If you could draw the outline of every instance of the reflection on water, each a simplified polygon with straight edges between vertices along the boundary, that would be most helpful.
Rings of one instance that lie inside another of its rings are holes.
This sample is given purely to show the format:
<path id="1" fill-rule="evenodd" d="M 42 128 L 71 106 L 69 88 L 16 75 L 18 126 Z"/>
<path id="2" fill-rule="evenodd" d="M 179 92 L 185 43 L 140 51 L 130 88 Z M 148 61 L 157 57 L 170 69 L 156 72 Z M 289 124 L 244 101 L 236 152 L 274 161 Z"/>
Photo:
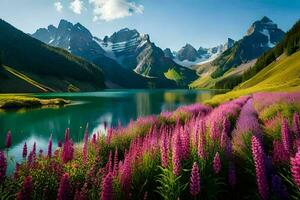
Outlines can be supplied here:
<path id="1" fill-rule="evenodd" d="M 30 149 L 35 140 L 37 143 L 37 150 L 42 149 L 46 152 L 47 142 L 51 132 L 53 136 L 54 145 L 56 145 L 58 140 L 64 139 L 64 131 L 68 126 L 70 129 L 70 134 L 73 140 L 77 142 L 82 140 L 85 127 L 88 122 L 90 134 L 102 130 L 105 121 L 110 126 L 116 126 L 120 120 L 121 125 L 127 124 L 130 120 L 142 116 L 153 114 L 157 114 L 163 111 L 170 111 L 175 109 L 179 106 L 185 104 L 190 104 L 196 102 L 200 102 L 211 97 L 216 93 L 211 91 L 189 90 L 105 90 L 101 92 L 87 93 L 58 93 L 34 95 L 42 98 L 59 97 L 72 100 L 75 104 L 60 108 L 50 108 L 27 110 L 24 109 L 17 111 L 0 112 L 0 148 L 3 150 L 6 133 L 11 129 L 13 146 L 9 152 L 10 155 L 14 155 L 16 160 L 21 159 L 21 153 L 24 142 L 27 142 Z"/>

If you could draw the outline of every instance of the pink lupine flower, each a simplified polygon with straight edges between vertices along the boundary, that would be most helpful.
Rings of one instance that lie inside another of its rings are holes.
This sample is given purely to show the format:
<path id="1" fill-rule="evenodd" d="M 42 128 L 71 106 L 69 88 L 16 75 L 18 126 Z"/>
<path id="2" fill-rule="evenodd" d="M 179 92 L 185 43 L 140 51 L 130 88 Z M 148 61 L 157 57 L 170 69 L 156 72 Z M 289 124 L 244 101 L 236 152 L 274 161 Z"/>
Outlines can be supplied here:
<path id="1" fill-rule="evenodd" d="M 115 148 L 114 161 L 113 174 L 111 175 L 116 176 L 118 172 L 118 148 L 117 147 Z"/>
<path id="2" fill-rule="evenodd" d="M 255 136 L 252 136 L 252 141 L 251 139 L 252 145 L 252 152 L 253 158 L 255 165 L 256 177 L 258 189 L 260 195 L 262 199 L 266 200 L 268 197 L 268 191 L 269 191 L 266 173 L 265 159 L 265 155 L 259 139 Z"/>
<path id="3" fill-rule="evenodd" d="M 182 143 L 182 159 L 187 159 L 189 155 L 190 149 L 190 137 L 189 133 L 190 133 L 188 129 L 187 128 L 183 129 L 185 128 L 182 128 L 181 139 L 182 137 L 181 141 L 182 141 L 181 145 Z"/>
<path id="4" fill-rule="evenodd" d="M 198 144 L 198 156 L 202 158 L 206 157 L 205 156 L 205 152 L 204 150 L 206 143 L 206 125 L 205 120 L 201 120 L 200 123 L 200 140 Z"/>
<path id="5" fill-rule="evenodd" d="M 36 159 L 36 153 L 35 155 L 34 151 L 31 151 L 28 156 L 28 163 L 30 166 L 34 164 Z"/>
<path id="6" fill-rule="evenodd" d="M 85 164 L 87 160 L 88 146 L 88 133 L 86 129 L 84 136 L 83 152 L 83 163 Z"/>
<path id="7" fill-rule="evenodd" d="M 161 146 L 161 164 L 163 167 L 167 167 L 168 166 L 169 158 L 169 145 L 167 133 L 165 133 L 162 135 Z"/>
<path id="8" fill-rule="evenodd" d="M 300 138 L 300 134 L 299 119 L 299 115 L 296 111 L 293 116 L 293 130 L 295 134 L 296 138 Z"/>
<path id="9" fill-rule="evenodd" d="M 289 154 L 285 149 L 281 141 L 278 141 L 274 140 L 273 143 L 273 151 L 272 158 L 274 163 L 287 163 L 289 160 Z"/>
<path id="10" fill-rule="evenodd" d="M 8 131 L 6 138 L 5 148 L 6 146 L 6 148 L 10 148 L 12 143 L 12 140 L 11 131 Z"/>
<path id="11" fill-rule="evenodd" d="M 229 122 L 228 118 L 224 118 L 223 123 L 223 127 L 222 132 L 224 132 L 228 135 L 230 131 L 230 120 Z"/>
<path id="12" fill-rule="evenodd" d="M 124 160 L 124 164 L 123 165 L 119 170 L 122 170 L 121 177 L 121 185 L 124 192 L 128 192 L 130 190 L 131 180 L 131 173 L 132 169 L 131 168 L 131 164 L 130 157 L 127 155 L 126 155 Z"/>
<path id="13" fill-rule="evenodd" d="M 48 150 L 47 154 L 50 159 L 52 156 L 52 134 L 51 134 L 49 139 L 48 146 Z"/>
<path id="14" fill-rule="evenodd" d="M 172 159 L 173 169 L 173 173 L 177 176 L 179 176 L 181 168 L 181 153 L 180 155 L 181 149 L 181 142 L 179 132 L 175 137 L 172 147 Z"/>
<path id="15" fill-rule="evenodd" d="M 113 178 L 111 173 L 108 173 L 105 177 L 103 182 L 102 180 L 102 187 L 101 196 L 101 200 L 112 200 L 113 198 L 113 188 L 112 184 Z"/>
<path id="16" fill-rule="evenodd" d="M 110 127 L 107 131 L 106 139 L 106 143 L 109 144 L 112 138 L 113 133 L 113 129 L 111 128 Z"/>
<path id="17" fill-rule="evenodd" d="M 222 148 L 226 148 L 226 146 L 228 142 L 229 139 L 227 134 L 223 129 L 221 136 L 221 140 L 220 144 Z"/>
<path id="18" fill-rule="evenodd" d="M 220 132 L 217 122 L 213 121 L 210 128 L 210 136 L 213 141 L 216 142 L 219 140 L 219 130 Z"/>
<path id="19" fill-rule="evenodd" d="M 106 165 L 107 169 L 108 172 L 112 172 L 112 151 L 109 152 L 108 161 Z"/>
<path id="20" fill-rule="evenodd" d="M 213 167 L 215 174 L 219 174 L 221 170 L 221 162 L 220 157 L 218 152 L 217 152 L 214 157 L 213 162 Z"/>
<path id="21" fill-rule="evenodd" d="M 193 127 L 193 134 L 192 143 L 193 147 L 197 149 L 198 148 L 199 138 L 199 124 L 194 121 L 196 120 L 193 120 L 192 124 L 189 126 Z"/>
<path id="22" fill-rule="evenodd" d="M 23 183 L 21 191 L 17 194 L 17 200 L 29 200 L 31 199 L 32 185 L 32 177 L 30 176 L 26 176 Z"/>
<path id="23" fill-rule="evenodd" d="M 192 170 L 190 180 L 190 192 L 192 196 L 197 196 L 199 194 L 200 190 L 200 178 L 198 165 L 195 161 L 192 168 Z"/>
<path id="24" fill-rule="evenodd" d="M 7 167 L 7 163 L 6 158 L 3 152 L 1 150 L 0 152 L 0 183 L 5 179 Z"/>
<path id="25" fill-rule="evenodd" d="M 73 158 L 74 148 L 73 144 L 74 145 L 72 140 L 68 140 L 64 143 L 61 156 L 62 161 L 65 163 L 72 160 Z"/>
<path id="26" fill-rule="evenodd" d="M 70 184 L 69 175 L 68 173 L 65 173 L 62 177 L 60 181 L 57 197 L 57 200 L 70 200 L 71 198 L 71 188 Z"/>
<path id="27" fill-rule="evenodd" d="M 290 152 L 291 150 L 291 144 L 290 133 L 289 128 L 288 121 L 289 120 L 285 119 L 282 121 L 281 132 L 283 146 L 286 152 Z"/>
<path id="28" fill-rule="evenodd" d="M 252 134 L 256 136 L 260 139 L 262 138 L 262 130 L 259 123 L 257 115 L 257 111 L 255 109 L 253 105 L 253 99 L 249 99 L 246 104 L 242 107 L 239 118 L 238 119 L 236 123 L 236 127 L 233 132 L 233 143 L 234 147 L 240 150 L 241 149 L 246 148 L 246 146 L 243 139 L 245 134 Z"/>
<path id="29" fill-rule="evenodd" d="M 295 183 L 298 187 L 299 189 L 300 187 L 300 148 L 298 148 L 298 150 L 294 158 L 291 158 L 291 170 L 293 179 Z"/>
<path id="30" fill-rule="evenodd" d="M 26 158 L 27 156 L 27 145 L 25 141 L 23 148 L 22 155 L 23 158 Z"/>

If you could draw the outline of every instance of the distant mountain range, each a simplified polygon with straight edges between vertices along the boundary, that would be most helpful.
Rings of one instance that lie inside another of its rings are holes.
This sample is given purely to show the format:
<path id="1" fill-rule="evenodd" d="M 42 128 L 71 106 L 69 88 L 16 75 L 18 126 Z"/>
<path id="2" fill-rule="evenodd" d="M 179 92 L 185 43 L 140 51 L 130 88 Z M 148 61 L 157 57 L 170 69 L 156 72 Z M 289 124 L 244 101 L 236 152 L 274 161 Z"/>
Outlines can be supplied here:
<path id="1" fill-rule="evenodd" d="M 267 17 L 264 17 L 260 20 L 256 21 L 251 25 L 246 34 L 243 38 L 236 42 L 235 42 L 233 46 L 225 51 L 221 54 L 215 59 L 211 62 L 207 64 L 197 66 L 196 68 L 200 77 L 189 86 L 196 88 L 206 87 L 213 88 L 231 89 L 241 82 L 243 76 L 246 71 L 254 66 L 257 58 L 258 58 L 273 48 L 283 40 L 285 33 L 271 20 Z"/>
<path id="2" fill-rule="evenodd" d="M 167 49 L 164 50 L 165 54 L 166 57 L 170 57 L 171 58 L 178 64 L 186 67 L 190 67 L 194 65 L 197 65 L 209 62 L 213 60 L 219 56 L 222 53 L 233 46 L 235 41 L 233 39 L 229 38 L 228 37 L 228 41 L 224 44 L 219 45 L 215 47 L 209 48 L 205 48 L 201 47 L 197 50 L 190 44 L 187 43 L 184 47 L 182 47 L 179 51 L 171 53 L 171 50 L 167 48 Z"/>
<path id="3" fill-rule="evenodd" d="M 242 39 L 235 41 L 229 38 L 226 43 L 210 48 L 194 48 L 191 44 L 187 44 L 178 51 L 173 51 L 169 48 L 163 50 L 155 45 L 148 34 L 141 34 L 137 30 L 125 28 L 101 39 L 91 34 L 89 30 L 79 23 L 74 24 L 62 19 L 57 27 L 50 25 L 46 28 L 41 28 L 31 35 L 23 33 L 4 21 L 0 20 L 0 55 L 1 61 L 4 65 L 0 68 L 1 92 L 80 91 L 91 91 L 106 88 L 183 88 L 188 86 L 195 88 L 232 88 L 241 82 L 246 77 L 255 75 L 256 71 L 249 71 L 253 66 L 257 66 L 256 59 L 268 52 L 283 40 L 285 33 L 271 20 L 266 16 L 252 24 Z"/>
<path id="4" fill-rule="evenodd" d="M 99 90 L 105 87 L 103 73 L 100 67 L 85 60 L 75 56 L 64 50 L 63 49 L 50 46 L 43 43 L 18 30 L 6 22 L 0 19 L 0 53 L 2 62 L 2 66 L 0 66 L 0 92 L 36 92 L 71 91 L 94 91 Z"/>
<path id="5" fill-rule="evenodd" d="M 73 54 L 81 57 L 93 62 L 103 68 L 104 73 L 107 83 L 113 87 L 125 87 L 129 88 L 150 87 L 180 87 L 186 85 L 197 77 L 193 70 L 187 69 L 177 64 L 170 58 L 164 56 L 164 52 L 151 41 L 149 35 L 145 34 L 141 34 L 136 30 L 132 30 L 125 28 L 102 39 L 95 37 L 84 27 L 78 23 L 74 25 L 66 20 L 61 20 L 57 28 L 50 24 L 47 29 L 43 28 L 39 29 L 31 36 L 50 45 L 66 49 Z M 174 69 L 183 77 L 180 83 L 172 81 L 164 75 L 170 69 Z"/>
<path id="6" fill-rule="evenodd" d="M 224 74 L 228 70 L 233 67 L 236 67 L 242 64 L 254 59 L 258 57 L 268 50 L 272 48 L 282 40 L 285 34 L 274 22 L 267 17 L 263 17 L 262 19 L 253 23 L 248 30 L 246 35 L 240 40 L 235 43 L 234 46 L 223 53 L 218 58 L 214 60 L 212 64 L 219 67 L 212 75 L 214 77 L 218 77 Z"/>

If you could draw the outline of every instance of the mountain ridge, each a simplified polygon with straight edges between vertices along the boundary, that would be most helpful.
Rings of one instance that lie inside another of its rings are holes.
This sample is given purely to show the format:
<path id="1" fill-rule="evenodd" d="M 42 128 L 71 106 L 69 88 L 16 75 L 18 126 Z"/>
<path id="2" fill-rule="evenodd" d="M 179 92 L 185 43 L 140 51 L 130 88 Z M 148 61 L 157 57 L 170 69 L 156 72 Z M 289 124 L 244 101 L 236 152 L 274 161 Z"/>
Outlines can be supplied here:
<path id="1" fill-rule="evenodd" d="M 0 49 L 2 56 L 2 62 L 4 66 L 8 66 L 19 72 L 28 76 L 32 79 L 57 91 L 68 91 L 75 87 L 82 91 L 92 91 L 99 90 L 105 87 L 103 75 L 101 68 L 78 57 L 74 56 L 65 50 L 46 45 L 38 40 L 33 38 L 19 30 L 3 20 L 0 20 Z M 20 88 L 16 91 L 10 91 L 13 92 L 24 92 L 28 91 L 27 88 Z M 2 69 L 3 77 L 2 75 L 3 80 L 8 77 L 5 76 L 6 72 Z"/>
<path id="2" fill-rule="evenodd" d="M 118 73 L 118 69 L 123 72 L 118 74 L 121 76 L 125 73 L 131 74 L 127 76 L 134 77 L 135 80 L 142 80 L 139 85 L 146 85 L 143 87 L 148 87 L 148 82 L 152 82 L 151 85 L 155 85 L 155 87 L 176 87 L 176 83 L 167 79 L 163 74 L 173 67 L 186 78 L 185 79 L 180 87 L 188 84 L 197 77 L 193 70 L 186 69 L 177 64 L 171 59 L 164 56 L 164 52 L 152 42 L 150 40 L 150 36 L 147 34 L 141 34 L 135 29 L 131 30 L 127 28 L 124 28 L 115 32 L 110 36 L 106 36 L 102 39 L 92 36 L 89 31 L 86 37 L 87 37 L 89 41 L 93 41 L 93 45 L 97 46 L 97 48 L 88 48 L 88 44 L 86 49 L 87 55 L 77 50 L 81 47 L 73 48 L 74 44 L 70 46 L 66 45 L 60 45 L 61 43 L 50 40 L 50 36 L 46 34 L 44 29 L 40 29 L 32 35 L 32 36 L 45 42 L 51 42 L 51 44 L 67 49 L 72 53 L 73 53 L 99 65 L 104 69 L 104 73 L 112 79 L 113 74 L 111 74 L 108 63 L 103 63 L 103 60 L 111 64 L 113 63 L 114 68 L 110 67 L 113 69 Z M 71 29 L 67 32 L 72 32 L 75 25 L 71 28 L 72 23 L 67 23 L 67 20 L 63 20 L 59 23 L 64 25 L 65 29 Z M 55 35 L 55 38 L 61 40 L 66 35 L 64 31 L 62 36 Z M 98 56 L 93 57 L 88 54 L 91 52 Z M 67 34 L 69 42 L 74 40 Z M 118 83 L 122 85 L 122 81 L 113 79 L 120 82 Z M 134 82 L 131 87 L 135 85 Z"/>

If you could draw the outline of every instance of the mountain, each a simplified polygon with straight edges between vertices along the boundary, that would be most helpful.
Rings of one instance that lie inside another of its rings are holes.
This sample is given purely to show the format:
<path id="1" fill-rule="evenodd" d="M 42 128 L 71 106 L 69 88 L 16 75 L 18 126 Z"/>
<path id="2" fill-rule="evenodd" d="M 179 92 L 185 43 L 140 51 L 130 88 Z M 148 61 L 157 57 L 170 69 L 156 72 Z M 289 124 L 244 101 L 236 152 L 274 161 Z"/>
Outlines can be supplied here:
<path id="1" fill-rule="evenodd" d="M 292 28 L 285 34 L 284 39 L 280 42 L 273 48 L 269 50 L 259 57 L 256 62 L 254 66 L 250 68 L 242 75 L 242 79 L 234 89 L 227 93 L 221 95 L 217 95 L 211 99 L 209 103 L 213 104 L 217 104 L 224 101 L 241 96 L 257 92 L 266 91 L 281 91 L 285 92 L 290 91 L 299 91 L 300 87 L 300 41 L 300 20 L 298 20 Z"/>
<path id="2" fill-rule="evenodd" d="M 163 74 L 173 67 L 186 78 L 183 84 L 187 84 L 196 77 L 195 73 L 191 70 L 185 69 L 174 62 L 171 59 L 164 56 L 164 52 L 151 41 L 149 35 L 145 34 L 141 34 L 136 30 L 131 30 L 127 28 L 122 29 L 114 33 L 110 36 L 106 36 L 103 40 L 93 36 L 87 29 L 78 23 L 74 25 L 71 23 L 62 19 L 57 28 L 51 25 L 46 29 L 38 29 L 32 36 L 48 44 L 63 48 L 78 56 L 82 57 L 102 67 L 106 78 L 106 82 L 109 86 L 114 87 L 140 88 L 155 87 L 177 87 L 175 82 L 169 80 Z"/>
<path id="3" fill-rule="evenodd" d="M 172 53 L 170 48 L 166 48 L 165 50 L 164 48 L 164 55 L 165 57 L 173 59 L 174 57 L 173 53 Z"/>
<path id="4" fill-rule="evenodd" d="M 99 44 L 101 40 L 93 36 L 88 29 L 87 29 L 79 23 L 73 24 L 65 20 L 61 20 L 57 28 L 56 26 L 50 25 L 46 28 L 40 28 L 31 36 L 43 42 L 52 46 L 59 47 L 67 50 L 74 55 L 79 56 L 92 62 L 100 66 L 103 70 L 105 77 L 105 81 L 107 86 L 113 88 L 120 88 L 124 87 L 126 88 L 135 87 L 137 88 L 146 87 L 147 83 L 142 77 L 138 77 L 135 73 L 123 69 L 121 65 L 114 60 L 110 58 L 105 55 L 106 53 Z M 127 79 L 127 81 L 123 80 Z"/>
<path id="5" fill-rule="evenodd" d="M 77 57 L 62 49 L 53 47 L 45 44 L 29 36 L 1 19 L 0 20 L 0 52 L 2 56 L 2 61 L 3 65 L 0 72 L 1 86 L 0 92 L 26 92 L 69 91 L 92 91 L 99 90 L 105 87 L 103 73 L 101 68 L 82 59 Z"/>
<path id="6" fill-rule="evenodd" d="M 228 41 L 224 44 L 219 45 L 215 47 L 210 48 L 206 48 L 200 47 L 197 51 L 192 45 L 188 44 L 187 44 L 183 47 L 177 52 L 175 54 L 177 55 L 172 59 L 178 64 L 187 67 L 191 67 L 195 65 L 203 64 L 209 62 L 213 60 L 226 50 L 232 47 L 235 41 L 229 38 L 228 37 Z"/>
<path id="7" fill-rule="evenodd" d="M 222 76 L 214 79 L 207 77 L 199 79 L 191 84 L 190 87 L 198 88 L 208 83 L 212 83 L 214 88 L 233 89 L 233 91 L 223 96 L 222 98 L 231 98 L 236 97 L 254 92 L 263 91 L 276 91 L 280 90 L 282 91 L 295 90 L 299 89 L 300 85 L 299 79 L 300 73 L 299 69 L 300 65 L 300 19 L 285 35 L 281 42 L 280 42 L 274 47 L 264 53 L 249 65 L 250 63 L 243 64 L 227 72 Z M 251 67 L 246 67 L 242 65 L 248 65 Z"/>
<path id="8" fill-rule="evenodd" d="M 125 28 L 113 33 L 109 38 L 108 36 L 103 39 L 101 46 L 106 51 L 107 55 L 116 60 L 121 65 L 125 68 L 133 71 L 145 77 L 150 79 L 163 81 L 166 79 L 165 74 L 169 69 L 174 69 L 179 73 L 183 75 L 185 84 L 191 81 L 196 77 L 194 71 L 184 68 L 174 62 L 170 56 L 165 56 L 165 52 L 161 49 L 151 42 L 149 34 L 141 34 L 135 29 L 131 30 L 127 28 Z"/>
<path id="9" fill-rule="evenodd" d="M 105 52 L 97 43 L 91 33 L 85 27 L 78 23 L 74 25 L 66 20 L 61 20 L 57 28 L 52 25 L 49 25 L 47 29 L 43 28 L 37 30 L 32 36 L 37 39 L 42 41 L 50 45 L 62 48 L 67 50 L 73 54 L 84 58 L 90 60 L 96 59 L 99 55 L 103 55 Z"/>
<path id="10" fill-rule="evenodd" d="M 211 75 L 214 78 L 221 76 L 228 70 L 233 67 L 236 67 L 242 64 L 252 60 L 258 57 L 268 50 L 274 47 L 278 43 L 282 40 L 285 34 L 273 21 L 266 17 L 261 18 L 263 19 L 257 21 L 252 24 L 248 30 L 246 35 L 240 40 L 235 43 L 232 48 L 230 48 L 224 52 L 216 59 L 211 63 L 215 66 L 217 66 L 217 70 Z"/>
<path id="11" fill-rule="evenodd" d="M 198 53 L 196 49 L 191 45 L 190 44 L 186 44 L 185 46 L 180 49 L 177 53 L 177 57 L 179 61 L 181 61 L 185 60 L 193 62 L 197 60 L 198 58 Z"/>

